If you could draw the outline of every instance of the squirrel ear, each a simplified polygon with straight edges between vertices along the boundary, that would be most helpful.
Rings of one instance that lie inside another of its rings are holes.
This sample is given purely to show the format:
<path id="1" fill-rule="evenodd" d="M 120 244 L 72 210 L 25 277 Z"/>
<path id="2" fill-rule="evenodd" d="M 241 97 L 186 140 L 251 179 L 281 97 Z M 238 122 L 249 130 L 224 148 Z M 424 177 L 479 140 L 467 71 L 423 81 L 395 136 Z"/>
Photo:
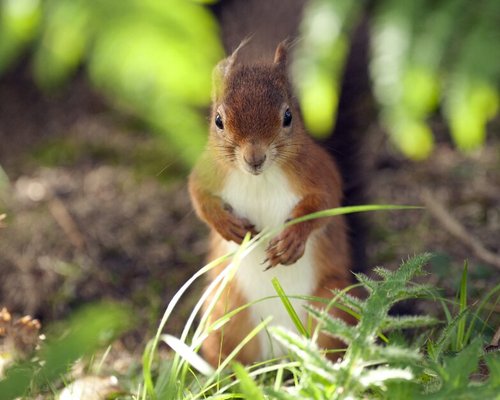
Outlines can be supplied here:
<path id="1" fill-rule="evenodd" d="M 226 58 L 219 62 L 214 69 L 212 76 L 213 84 L 213 96 L 217 98 L 221 93 L 224 81 L 231 71 L 233 67 L 236 63 L 239 51 L 251 40 L 251 35 L 242 41 L 229 57 Z"/>
<path id="2" fill-rule="evenodd" d="M 290 46 L 290 42 L 287 38 L 285 40 L 279 43 L 276 49 L 274 59 L 274 63 L 280 66 L 286 67 L 288 55 L 288 50 Z"/>

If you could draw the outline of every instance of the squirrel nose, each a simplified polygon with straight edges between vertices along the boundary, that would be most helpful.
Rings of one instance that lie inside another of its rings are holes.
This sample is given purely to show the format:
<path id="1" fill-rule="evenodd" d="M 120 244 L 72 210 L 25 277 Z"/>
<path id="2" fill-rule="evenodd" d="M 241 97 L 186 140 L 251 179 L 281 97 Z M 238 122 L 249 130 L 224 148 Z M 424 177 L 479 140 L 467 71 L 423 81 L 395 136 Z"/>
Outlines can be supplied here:
<path id="1" fill-rule="evenodd" d="M 252 155 L 249 160 L 245 155 L 244 159 L 247 164 L 255 170 L 259 169 L 264 163 L 266 159 L 266 154 L 264 154 L 259 156 L 257 155 Z"/>

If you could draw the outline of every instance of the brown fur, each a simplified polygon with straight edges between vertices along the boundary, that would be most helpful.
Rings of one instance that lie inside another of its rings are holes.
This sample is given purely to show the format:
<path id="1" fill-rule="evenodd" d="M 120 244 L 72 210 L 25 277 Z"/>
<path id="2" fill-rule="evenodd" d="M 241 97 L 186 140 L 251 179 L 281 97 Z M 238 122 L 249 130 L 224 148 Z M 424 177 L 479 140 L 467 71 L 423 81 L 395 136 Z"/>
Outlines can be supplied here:
<path id="1" fill-rule="evenodd" d="M 218 195 L 223 187 L 228 173 L 233 168 L 239 168 L 247 159 L 260 157 L 272 146 L 277 153 L 273 161 L 281 166 L 293 190 L 300 199 L 288 218 L 295 218 L 322 210 L 341 206 L 342 184 L 340 175 L 334 161 L 306 133 L 286 75 L 286 44 L 280 44 L 276 51 L 274 63 L 240 67 L 237 62 L 239 48 L 229 57 L 218 65 L 214 73 L 212 120 L 219 114 L 225 125 L 222 133 L 211 121 L 209 142 L 206 151 L 192 172 L 189 183 L 190 192 L 196 213 L 212 228 L 210 260 L 222 255 L 222 238 L 240 243 L 247 231 L 254 232 L 252 222 L 235 215 L 230 205 L 225 204 Z M 270 266 L 293 264 L 304 255 L 305 245 L 311 234 L 316 238 L 314 251 L 317 285 L 314 295 L 328 298 L 332 297 L 330 289 L 343 288 L 350 284 L 350 255 L 344 218 L 339 216 L 313 220 L 288 227 L 270 242 L 267 254 Z M 252 328 L 246 313 L 242 311 L 225 326 L 222 332 L 213 332 L 203 345 L 203 351 L 209 362 L 214 365 L 230 353 Z M 232 282 L 223 295 L 212 315 L 212 321 L 220 318 L 228 311 L 246 303 L 235 282 Z M 259 353 L 259 343 L 253 340 L 238 355 L 238 360 L 247 363 L 254 361 Z M 282 127 L 283 104 L 288 105 L 294 120 L 290 128 Z M 319 343 L 326 348 L 342 348 L 342 343 L 322 334 Z M 220 266 L 211 272 L 210 279 L 214 279 L 224 266 Z M 333 309 L 331 313 L 353 322 L 348 316 Z"/>
<path id="2" fill-rule="evenodd" d="M 246 336 L 253 328 L 250 322 L 247 310 L 243 310 L 230 319 L 230 321 L 219 330 L 215 331 L 207 338 L 203 344 L 203 354 L 206 360 L 211 364 L 215 366 L 219 364 L 221 360 L 225 359 L 230 353 Z M 229 311 L 237 308 L 246 304 L 246 301 L 240 293 L 234 281 L 227 286 L 218 302 L 212 312 L 209 323 L 212 323 L 223 316 Z M 237 358 L 240 362 L 248 364 L 255 360 L 255 355 L 260 353 L 260 346 L 257 340 L 253 339 L 239 352 Z M 211 250 L 208 256 L 211 261 L 225 255 L 225 251 L 220 236 L 214 233 L 210 237 L 211 243 Z M 209 274 L 210 281 L 215 279 L 222 271 L 227 266 L 228 262 L 217 265 Z M 205 304 L 204 311 L 211 299 L 210 297 Z"/>

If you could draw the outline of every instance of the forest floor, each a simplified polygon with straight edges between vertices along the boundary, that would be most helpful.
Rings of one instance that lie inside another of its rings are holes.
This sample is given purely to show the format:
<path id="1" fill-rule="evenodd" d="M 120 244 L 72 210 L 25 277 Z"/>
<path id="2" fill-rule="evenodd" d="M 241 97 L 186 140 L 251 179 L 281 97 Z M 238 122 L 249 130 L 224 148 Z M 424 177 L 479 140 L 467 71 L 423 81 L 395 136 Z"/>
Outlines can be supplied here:
<path id="1" fill-rule="evenodd" d="M 125 336 L 115 348 L 122 352 L 121 363 L 139 362 L 146 341 L 155 330 L 168 301 L 184 281 L 203 264 L 207 230 L 194 216 L 186 189 L 186 171 L 162 138 L 150 134 L 134 119 L 115 112 L 79 78 L 63 92 L 53 96 L 44 96 L 34 88 L 27 78 L 13 74 L 2 79 L 0 87 L 0 214 L 6 213 L 5 227 L 0 230 L 0 304 L 18 315 L 30 314 L 40 319 L 43 325 L 65 318 L 80 305 L 97 300 L 113 299 L 130 304 L 136 315 L 136 330 Z M 497 122 L 484 148 L 468 155 L 458 153 L 443 134 L 431 158 L 421 163 L 410 162 L 397 154 L 377 126 L 373 125 L 372 166 L 367 191 L 370 203 L 389 204 L 425 205 L 421 210 L 373 213 L 368 216 L 368 266 L 396 267 L 403 258 L 420 252 L 434 252 L 436 256 L 428 267 L 428 280 L 441 288 L 446 296 L 453 298 L 457 292 L 465 259 L 469 266 L 469 297 L 474 299 L 499 282 L 499 267 L 488 261 L 488 255 L 500 258 L 500 130 Z M 197 296 L 188 296 L 166 329 L 177 333 Z M 465 229 L 466 235 L 454 234 L 457 223 Z"/>

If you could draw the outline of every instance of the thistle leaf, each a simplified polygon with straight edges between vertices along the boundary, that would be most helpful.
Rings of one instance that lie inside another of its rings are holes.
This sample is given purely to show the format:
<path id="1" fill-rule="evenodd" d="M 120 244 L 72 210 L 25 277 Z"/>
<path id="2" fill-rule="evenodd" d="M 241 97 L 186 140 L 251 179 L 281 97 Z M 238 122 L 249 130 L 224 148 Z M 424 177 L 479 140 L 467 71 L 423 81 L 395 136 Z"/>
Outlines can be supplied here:
<path id="1" fill-rule="evenodd" d="M 351 295 L 347 293 L 345 293 L 338 289 L 333 289 L 335 290 L 332 290 L 333 295 L 338 297 L 341 302 L 355 311 L 360 314 L 363 312 L 365 305 L 365 301 L 357 297 Z"/>
<path id="2" fill-rule="evenodd" d="M 438 297 L 435 290 L 432 285 L 424 284 L 415 284 L 411 286 L 406 286 L 395 292 L 391 294 L 391 297 L 395 303 L 406 299 L 422 297 L 422 296 L 429 295 L 432 297 Z M 406 281 L 403 285 L 407 283 Z"/>
<path id="3" fill-rule="evenodd" d="M 396 317 L 390 316 L 385 317 L 381 326 L 381 330 L 385 332 L 385 331 L 401 329 L 416 328 L 425 326 L 434 325 L 440 323 L 439 319 L 426 315 L 417 315 L 413 316 L 400 316 Z"/>
<path id="4" fill-rule="evenodd" d="M 391 362 L 400 363 L 414 363 L 420 361 L 422 358 L 422 356 L 417 349 L 413 349 L 405 347 L 401 347 L 392 345 L 382 346 L 376 345 L 372 345 L 370 349 L 370 353 L 371 359 L 389 363 Z"/>
<path id="5" fill-rule="evenodd" d="M 376 274 L 385 279 L 388 279 L 393 273 L 393 272 L 385 268 L 381 267 L 377 267 L 373 268 L 373 270 Z"/>
<path id="6" fill-rule="evenodd" d="M 329 314 L 322 310 L 319 310 L 311 306 L 305 306 L 306 310 L 318 320 L 323 325 L 321 330 L 329 335 L 340 339 L 348 343 L 352 342 L 355 334 L 355 328 L 346 324 L 343 320 L 333 317 Z"/>
<path id="7" fill-rule="evenodd" d="M 406 283 L 416 276 L 424 274 L 423 270 L 423 266 L 432 258 L 432 254 L 428 253 L 425 253 L 420 255 L 415 256 L 403 262 L 399 269 L 398 269 L 390 276 L 394 276 L 395 280 L 400 280 Z"/>
<path id="8" fill-rule="evenodd" d="M 298 357 L 303 364 L 304 371 L 313 372 L 317 377 L 322 379 L 326 383 L 331 382 L 335 374 L 335 370 L 332 363 L 327 360 L 321 353 L 317 345 L 311 340 L 286 330 L 279 327 L 271 327 L 269 329 L 273 337 Z"/>
<path id="9" fill-rule="evenodd" d="M 359 377 L 359 381 L 362 386 L 366 387 L 379 386 L 383 386 L 386 381 L 391 380 L 403 380 L 407 381 L 412 380 L 414 376 L 411 370 L 407 369 L 395 368 L 391 368 L 382 367 L 374 369 L 368 369 Z"/>
<path id="10" fill-rule="evenodd" d="M 380 283 L 370 278 L 366 275 L 362 273 L 354 273 L 354 275 L 359 282 L 371 293 L 379 284 Z"/>

